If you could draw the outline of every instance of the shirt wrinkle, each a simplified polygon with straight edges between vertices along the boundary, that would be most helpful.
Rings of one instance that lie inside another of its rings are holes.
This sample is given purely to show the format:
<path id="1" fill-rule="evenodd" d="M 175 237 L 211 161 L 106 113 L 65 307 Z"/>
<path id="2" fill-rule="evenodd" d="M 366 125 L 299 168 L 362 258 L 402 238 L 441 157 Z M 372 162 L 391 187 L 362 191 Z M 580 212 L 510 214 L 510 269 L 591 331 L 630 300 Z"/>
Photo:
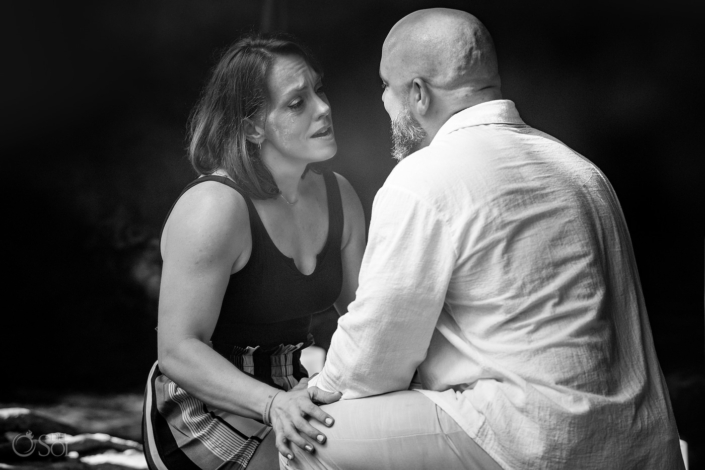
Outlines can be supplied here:
<path id="1" fill-rule="evenodd" d="M 431 214 L 435 214 L 438 220 L 443 223 L 446 229 L 449 233 L 453 233 L 449 222 L 447 218 L 438 216 L 442 213 L 438 208 L 434 207 L 425 201 L 419 198 L 414 192 L 402 187 L 393 185 L 386 185 L 385 188 L 387 191 L 393 189 L 397 191 L 402 192 L 411 197 L 415 200 L 415 203 L 426 208 Z M 458 253 L 455 247 L 451 246 L 457 259 Z"/>

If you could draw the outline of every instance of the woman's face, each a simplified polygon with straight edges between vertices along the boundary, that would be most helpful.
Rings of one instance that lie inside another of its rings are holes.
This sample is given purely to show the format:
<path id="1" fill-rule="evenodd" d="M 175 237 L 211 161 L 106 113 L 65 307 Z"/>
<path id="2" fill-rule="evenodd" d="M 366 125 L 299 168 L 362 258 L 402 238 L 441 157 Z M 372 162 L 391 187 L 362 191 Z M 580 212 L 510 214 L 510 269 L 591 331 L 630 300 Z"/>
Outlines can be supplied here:
<path id="1" fill-rule="evenodd" d="M 299 160 L 305 164 L 327 160 L 335 155 L 337 148 L 333 130 L 330 106 L 322 87 L 321 77 L 298 55 L 277 56 L 272 65 L 268 79 L 269 99 L 264 129 L 265 137 L 262 147 L 265 154 L 272 154 Z"/>

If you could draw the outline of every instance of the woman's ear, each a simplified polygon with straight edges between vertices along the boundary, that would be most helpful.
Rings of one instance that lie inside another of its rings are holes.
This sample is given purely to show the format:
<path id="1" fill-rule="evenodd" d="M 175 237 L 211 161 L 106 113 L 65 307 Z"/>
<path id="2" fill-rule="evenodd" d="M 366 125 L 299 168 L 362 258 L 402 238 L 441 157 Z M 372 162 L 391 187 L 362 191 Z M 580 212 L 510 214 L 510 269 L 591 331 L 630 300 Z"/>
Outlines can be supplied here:
<path id="1" fill-rule="evenodd" d="M 414 108 L 419 116 L 425 116 L 429 110 L 430 104 L 430 91 L 428 86 L 422 78 L 416 78 L 412 80 L 412 88 L 409 96 L 410 104 L 409 102 L 410 107 Z"/>
<path id="2" fill-rule="evenodd" d="M 245 131 L 245 135 L 247 140 L 257 145 L 261 145 L 265 138 L 264 128 L 258 124 L 255 120 L 248 118 L 244 118 Z"/>

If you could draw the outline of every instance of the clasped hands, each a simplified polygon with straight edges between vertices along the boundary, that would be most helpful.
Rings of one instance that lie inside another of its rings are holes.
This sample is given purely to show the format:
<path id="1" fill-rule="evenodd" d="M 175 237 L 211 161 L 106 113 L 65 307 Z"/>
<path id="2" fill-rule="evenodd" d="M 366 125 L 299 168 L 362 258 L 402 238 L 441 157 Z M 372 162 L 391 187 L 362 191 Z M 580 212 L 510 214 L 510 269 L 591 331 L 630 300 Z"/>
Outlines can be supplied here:
<path id="1" fill-rule="evenodd" d="M 290 442 L 309 452 L 314 452 L 314 446 L 303 437 L 306 436 L 320 443 L 325 443 L 326 436 L 310 424 L 306 418 L 313 418 L 330 428 L 334 423 L 334 419 L 329 415 L 319 408 L 318 404 L 329 404 L 338 401 L 342 396 L 341 392 L 332 393 L 326 392 L 315 387 L 308 387 L 309 378 L 303 378 L 295 387 L 288 391 L 278 393 L 273 399 L 269 413 L 269 419 L 276 435 L 275 444 L 278 451 L 289 460 L 293 459 L 293 453 L 289 447 Z"/>

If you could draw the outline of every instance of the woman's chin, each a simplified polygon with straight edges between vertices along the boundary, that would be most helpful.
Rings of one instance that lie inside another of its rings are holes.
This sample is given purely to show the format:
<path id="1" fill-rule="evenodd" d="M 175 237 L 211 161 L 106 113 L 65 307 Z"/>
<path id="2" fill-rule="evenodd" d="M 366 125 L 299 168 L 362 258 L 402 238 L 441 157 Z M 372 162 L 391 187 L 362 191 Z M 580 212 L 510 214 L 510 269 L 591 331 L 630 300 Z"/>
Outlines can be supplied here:
<path id="1" fill-rule="evenodd" d="M 317 152 L 315 152 L 315 156 L 312 163 L 325 161 L 331 159 L 336 155 L 337 151 L 337 145 L 334 139 L 326 147 L 325 149 L 321 149 Z"/>

